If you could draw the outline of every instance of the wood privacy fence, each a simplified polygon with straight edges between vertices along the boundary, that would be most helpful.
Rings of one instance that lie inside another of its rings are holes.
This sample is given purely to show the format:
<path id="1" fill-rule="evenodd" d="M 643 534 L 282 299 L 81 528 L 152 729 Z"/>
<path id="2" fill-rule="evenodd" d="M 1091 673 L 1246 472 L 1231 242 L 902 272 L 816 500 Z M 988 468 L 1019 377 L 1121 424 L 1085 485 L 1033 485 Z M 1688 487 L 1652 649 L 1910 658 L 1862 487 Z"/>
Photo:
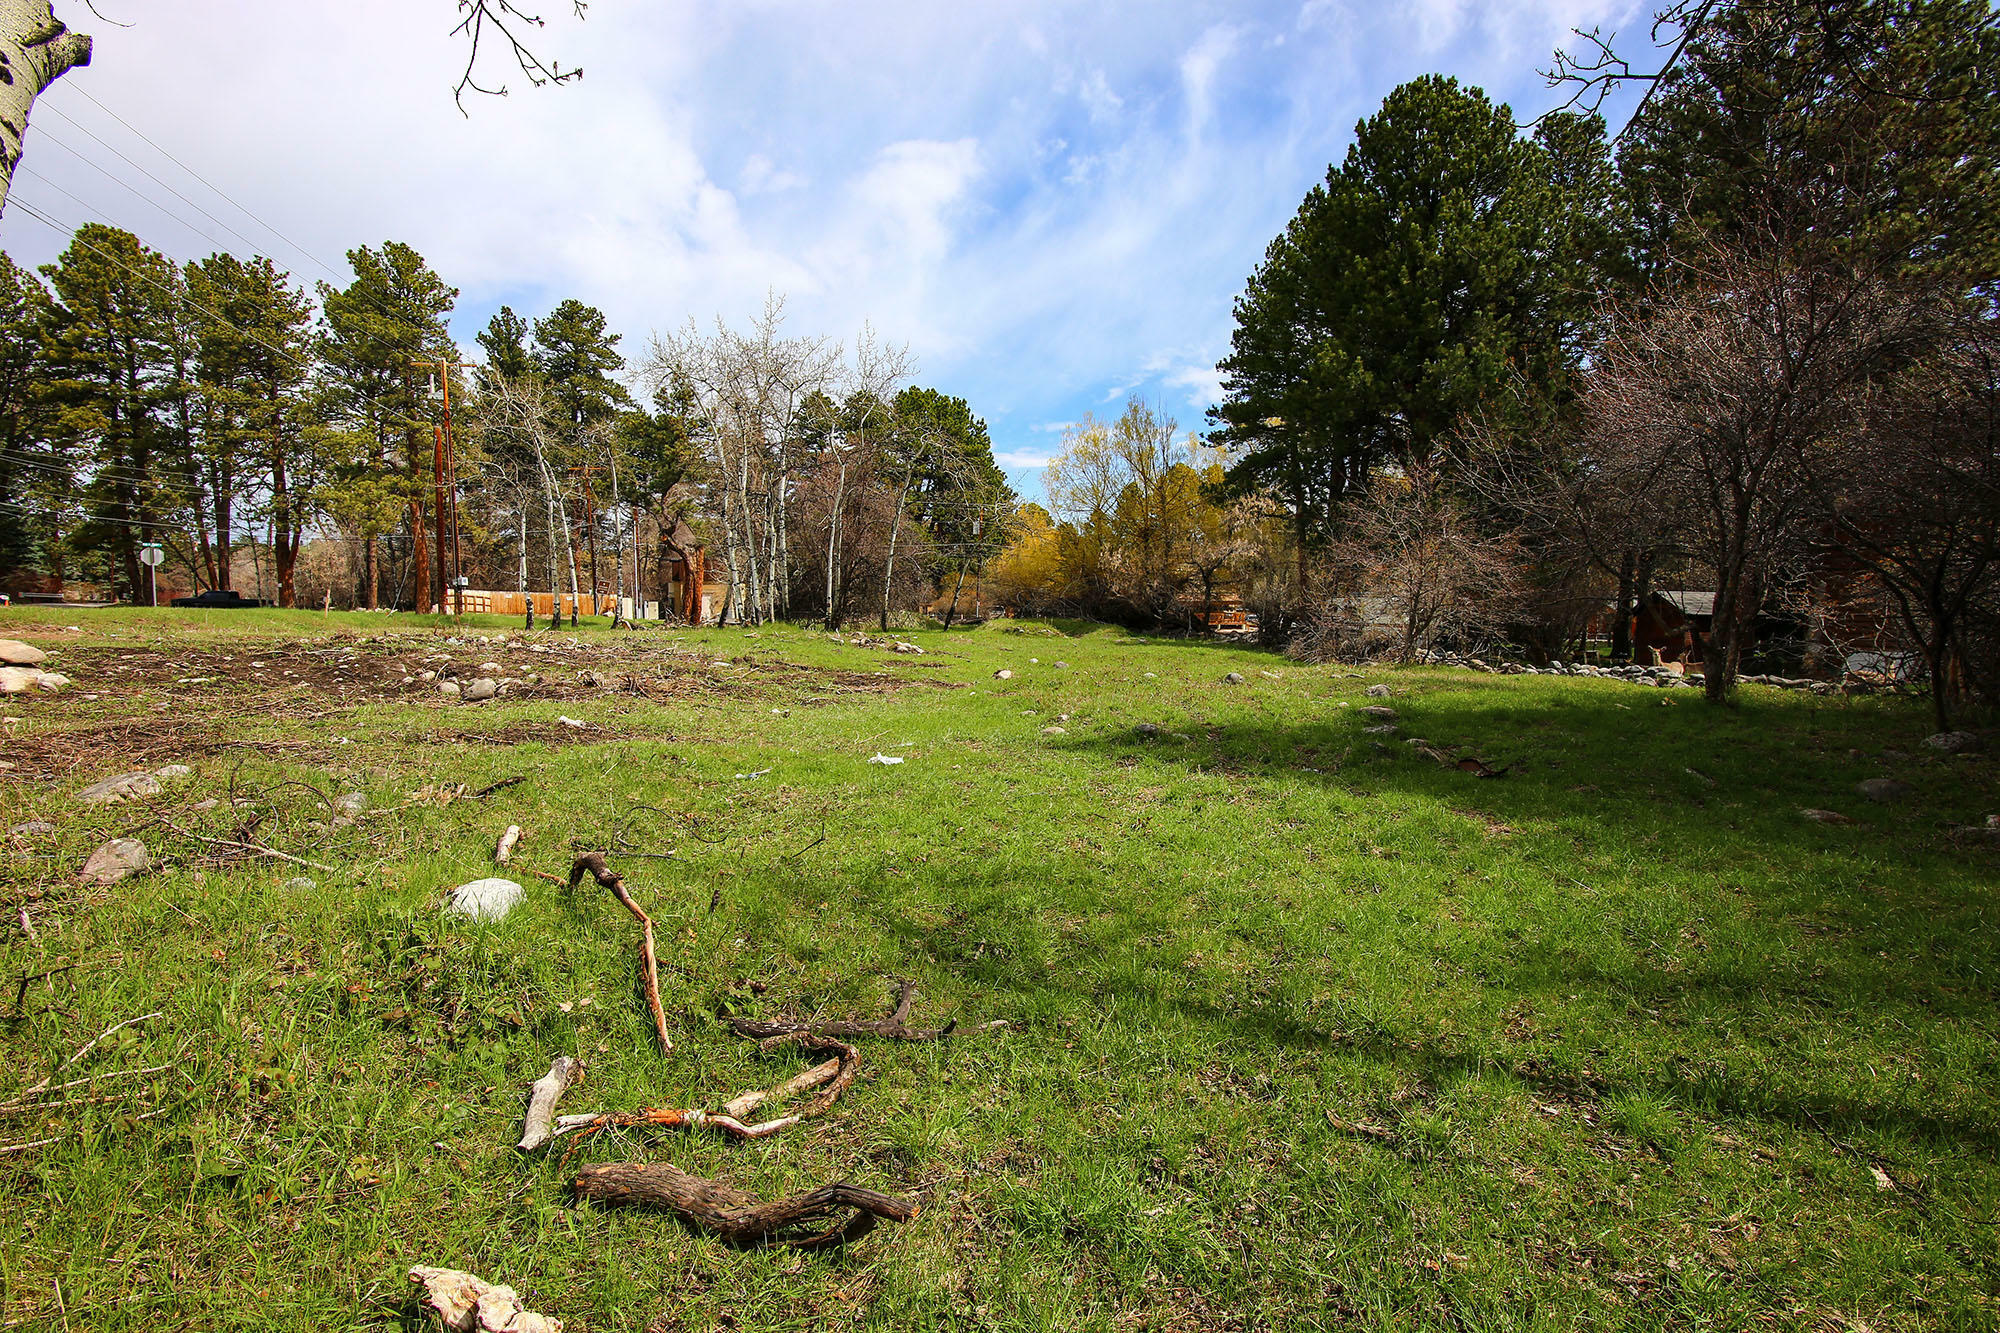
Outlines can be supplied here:
<path id="1" fill-rule="evenodd" d="M 605 615 L 611 612 L 615 599 L 609 594 L 585 594 L 579 599 L 566 594 L 508 592 L 466 589 L 464 593 L 464 611 L 468 613 L 486 613 L 508 615 L 525 615 L 531 601 L 537 618 L 546 618 L 552 615 L 569 615 L 573 606 L 578 615 Z"/>

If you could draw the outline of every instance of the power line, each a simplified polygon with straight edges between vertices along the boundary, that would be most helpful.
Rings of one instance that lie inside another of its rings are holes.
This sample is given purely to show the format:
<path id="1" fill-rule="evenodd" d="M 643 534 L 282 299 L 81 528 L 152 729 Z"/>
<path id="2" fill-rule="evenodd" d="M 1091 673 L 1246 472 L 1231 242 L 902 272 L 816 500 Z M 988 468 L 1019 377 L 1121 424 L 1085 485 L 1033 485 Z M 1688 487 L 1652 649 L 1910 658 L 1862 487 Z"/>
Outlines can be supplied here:
<path id="1" fill-rule="evenodd" d="M 254 251 L 257 247 L 256 242 L 239 232 L 138 163 L 90 129 L 52 105 L 46 109 L 73 126 L 171 194 L 251 247 Z"/>
<path id="2" fill-rule="evenodd" d="M 115 176 L 108 170 L 52 136 L 44 134 L 42 138 L 55 146 L 63 149 L 116 185 L 132 194 L 167 217 L 220 249 L 225 248 L 222 242 L 202 228 L 192 223 Z M 72 200 L 89 212 L 100 213 L 106 211 L 94 207 L 70 191 L 23 163 L 18 169 Z"/>
<path id="3" fill-rule="evenodd" d="M 286 235 L 201 175 L 96 99 L 82 86 L 63 85 L 89 102 L 198 182 L 285 244 L 335 278 L 342 276 L 338 270 Z"/>

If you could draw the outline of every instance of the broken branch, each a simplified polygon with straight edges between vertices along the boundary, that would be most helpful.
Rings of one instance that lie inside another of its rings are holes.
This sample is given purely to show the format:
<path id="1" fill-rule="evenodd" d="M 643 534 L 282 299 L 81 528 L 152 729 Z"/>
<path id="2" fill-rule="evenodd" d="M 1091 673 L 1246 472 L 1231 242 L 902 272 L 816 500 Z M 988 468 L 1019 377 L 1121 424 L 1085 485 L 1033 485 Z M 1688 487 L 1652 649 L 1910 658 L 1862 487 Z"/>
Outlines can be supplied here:
<path id="1" fill-rule="evenodd" d="M 557 1103 L 581 1071 L 581 1064 L 571 1056 L 558 1055 L 553 1061 L 547 1074 L 533 1084 L 521 1139 L 516 1146 L 519 1151 L 527 1152 L 539 1147 L 551 1137 L 551 1124 Z"/>
<path id="2" fill-rule="evenodd" d="M 915 1202 L 842 1182 L 768 1202 L 719 1181 L 690 1175 L 669 1164 L 607 1163 L 583 1167 L 572 1187 L 579 1197 L 613 1205 L 652 1207 L 671 1211 L 691 1223 L 736 1244 L 778 1243 L 808 1249 L 852 1239 L 870 1230 L 879 1218 L 906 1223 L 920 1212 Z M 784 1232 L 835 1215 L 846 1207 L 856 1210 L 846 1224 L 806 1237 L 789 1237 Z"/>
<path id="3" fill-rule="evenodd" d="M 658 971 L 652 918 L 637 905 L 626 889 L 622 877 L 609 869 L 602 854 L 593 852 L 579 855 L 572 864 L 567 887 L 573 891 L 588 870 L 600 885 L 608 889 L 642 926 L 642 952 L 645 990 L 663 1052 L 671 1052 L 672 1048 L 658 986 Z"/>
<path id="4" fill-rule="evenodd" d="M 510 824 L 500 837 L 496 847 L 495 858 L 496 864 L 503 866 L 507 865 L 516 846 L 521 839 L 522 833 L 520 826 Z"/>

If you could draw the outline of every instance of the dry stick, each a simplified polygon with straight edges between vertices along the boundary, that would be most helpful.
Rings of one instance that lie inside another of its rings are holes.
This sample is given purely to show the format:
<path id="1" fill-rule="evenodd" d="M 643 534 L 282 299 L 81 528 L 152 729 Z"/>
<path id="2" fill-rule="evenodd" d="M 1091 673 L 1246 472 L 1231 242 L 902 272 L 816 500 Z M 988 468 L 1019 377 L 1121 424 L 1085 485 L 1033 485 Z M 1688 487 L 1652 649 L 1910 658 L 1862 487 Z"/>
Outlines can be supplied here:
<path id="1" fill-rule="evenodd" d="M 159 822 L 177 835 L 206 844 L 250 852 L 263 857 L 279 860 L 328 873 L 339 873 L 335 867 L 297 857 L 257 844 L 236 840 L 212 838 L 195 834 L 183 829 L 162 817 Z"/>
<path id="2" fill-rule="evenodd" d="M 522 831 L 519 825 L 509 825 L 500 837 L 496 846 L 495 859 L 497 864 L 503 866 L 507 865 L 515 848 L 522 836 Z"/>
<path id="3" fill-rule="evenodd" d="M 626 889 L 622 877 L 609 869 L 601 853 L 586 853 L 575 858 L 568 880 L 568 888 L 573 891 L 579 883 L 584 872 L 588 870 L 602 887 L 608 888 L 618 900 L 643 925 L 642 954 L 646 994 L 663 1052 L 671 1052 L 672 1048 L 658 986 L 658 972 L 652 919 L 637 904 Z"/>
<path id="4" fill-rule="evenodd" d="M 558 1055 L 553 1061 L 547 1074 L 533 1084 L 522 1135 L 516 1147 L 521 1152 L 531 1151 L 549 1139 L 555 1107 L 561 1097 L 581 1071 L 581 1063 L 569 1056 Z"/>
<path id="5" fill-rule="evenodd" d="M 646 1108 L 636 1112 L 585 1113 L 556 1117 L 550 1138 L 577 1131 L 592 1132 L 608 1128 L 712 1128 L 744 1140 L 763 1138 L 825 1112 L 851 1084 L 858 1072 L 859 1052 L 850 1045 L 809 1034 L 785 1034 L 760 1043 L 760 1050 L 767 1052 L 792 1045 L 808 1050 L 833 1050 L 836 1057 L 768 1089 L 745 1092 L 725 1104 L 719 1113 L 696 1108 Z M 789 1115 L 750 1126 L 739 1118 L 767 1101 L 783 1100 L 813 1088 L 821 1089 L 813 1100 Z"/>
<path id="6" fill-rule="evenodd" d="M 872 1228 L 877 1219 L 909 1222 L 920 1210 L 913 1201 L 840 1182 L 767 1203 L 722 1182 L 694 1176 L 667 1164 L 604 1163 L 584 1167 L 572 1186 L 579 1197 L 609 1204 L 663 1208 L 738 1245 L 772 1242 L 808 1249 L 853 1239 Z M 845 1207 L 857 1210 L 845 1225 L 796 1240 L 777 1233 L 832 1216 Z"/>

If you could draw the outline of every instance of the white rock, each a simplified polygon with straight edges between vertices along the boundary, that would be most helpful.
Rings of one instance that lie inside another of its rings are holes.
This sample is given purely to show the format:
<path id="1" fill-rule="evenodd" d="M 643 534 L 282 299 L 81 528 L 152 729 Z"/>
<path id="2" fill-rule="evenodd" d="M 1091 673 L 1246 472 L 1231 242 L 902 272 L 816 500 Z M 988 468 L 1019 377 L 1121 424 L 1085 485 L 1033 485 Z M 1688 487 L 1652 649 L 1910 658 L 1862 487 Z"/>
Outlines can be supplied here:
<path id="1" fill-rule="evenodd" d="M 37 666 L 45 660 L 46 654 L 40 649 L 21 641 L 12 639 L 0 639 L 0 664 L 27 667 Z"/>
<path id="2" fill-rule="evenodd" d="M 1238 684 L 1243 682 L 1245 678 L 1241 673 L 1232 671 L 1226 674 L 1224 678 L 1225 683 Z"/>
<path id="3" fill-rule="evenodd" d="M 881 753 L 877 753 L 866 761 L 871 764 L 898 765 L 905 763 L 905 758 L 898 756 L 889 756 Z"/>
<path id="4" fill-rule="evenodd" d="M 440 694 L 450 696 L 458 696 L 461 691 L 458 682 L 451 680 L 446 680 L 439 683 L 437 687 Z"/>
<path id="5" fill-rule="evenodd" d="M 190 766 L 183 764 L 170 764 L 152 771 L 152 776 L 159 779 L 166 780 L 177 779 L 191 775 L 193 771 Z"/>
<path id="6" fill-rule="evenodd" d="M 1000 669 L 993 673 L 994 678 L 1000 680 L 1007 680 L 1013 677 L 1011 670 L 1005 669 Z"/>
<path id="7" fill-rule="evenodd" d="M 1066 729 L 1059 725 L 1053 725 L 1042 728 L 1042 734 L 1059 736 L 1066 734 Z"/>
<path id="8" fill-rule="evenodd" d="M 367 810 L 369 803 L 367 796 L 360 792 L 348 792 L 337 798 L 334 803 L 335 810 L 344 814 L 357 814 Z"/>
<path id="9" fill-rule="evenodd" d="M 156 795 L 163 789 L 160 781 L 149 772 L 133 772 L 105 779 L 78 792 L 77 800 L 86 804 L 114 804 Z"/>
<path id="10" fill-rule="evenodd" d="M 522 886 L 514 881 L 498 878 L 486 878 L 465 883 L 453 890 L 450 910 L 455 914 L 478 920 L 499 921 L 523 901 L 525 895 Z"/>
<path id="11" fill-rule="evenodd" d="M 35 668 L 8 666 L 0 668 L 0 694 L 8 695 L 25 693 L 38 686 L 42 673 Z"/>
<path id="12" fill-rule="evenodd" d="M 480 670 L 489 673 L 498 673 L 501 669 L 501 665 L 496 662 L 486 662 L 481 664 Z"/>
<path id="13" fill-rule="evenodd" d="M 109 841 L 93 852 L 86 862 L 82 872 L 82 882 L 95 885 L 112 885 L 152 867 L 151 857 L 143 843 L 133 839 L 120 838 Z"/>
<path id="14" fill-rule="evenodd" d="M 295 877 L 285 881 L 281 886 L 284 890 L 294 892 L 310 892 L 317 888 L 316 880 L 306 877 Z"/>
<path id="15" fill-rule="evenodd" d="M 1367 698 L 1385 698 L 1390 696 L 1391 688 L 1387 683 L 1370 685 L 1365 692 Z"/>
<path id="16" fill-rule="evenodd" d="M 498 683 L 490 677 L 481 677 L 472 681 L 463 688 L 462 698 L 468 701 L 481 701 L 493 698 L 498 692 Z"/>
<path id="17" fill-rule="evenodd" d="M 69 677 L 58 673 L 42 672 L 37 675 L 35 683 L 37 688 L 45 692 L 55 693 L 67 687 L 72 683 Z"/>
<path id="18" fill-rule="evenodd" d="M 42 836 L 54 833 L 56 829 L 52 823 L 44 820 L 31 820 L 12 827 L 9 831 L 9 836 L 22 837 Z"/>

